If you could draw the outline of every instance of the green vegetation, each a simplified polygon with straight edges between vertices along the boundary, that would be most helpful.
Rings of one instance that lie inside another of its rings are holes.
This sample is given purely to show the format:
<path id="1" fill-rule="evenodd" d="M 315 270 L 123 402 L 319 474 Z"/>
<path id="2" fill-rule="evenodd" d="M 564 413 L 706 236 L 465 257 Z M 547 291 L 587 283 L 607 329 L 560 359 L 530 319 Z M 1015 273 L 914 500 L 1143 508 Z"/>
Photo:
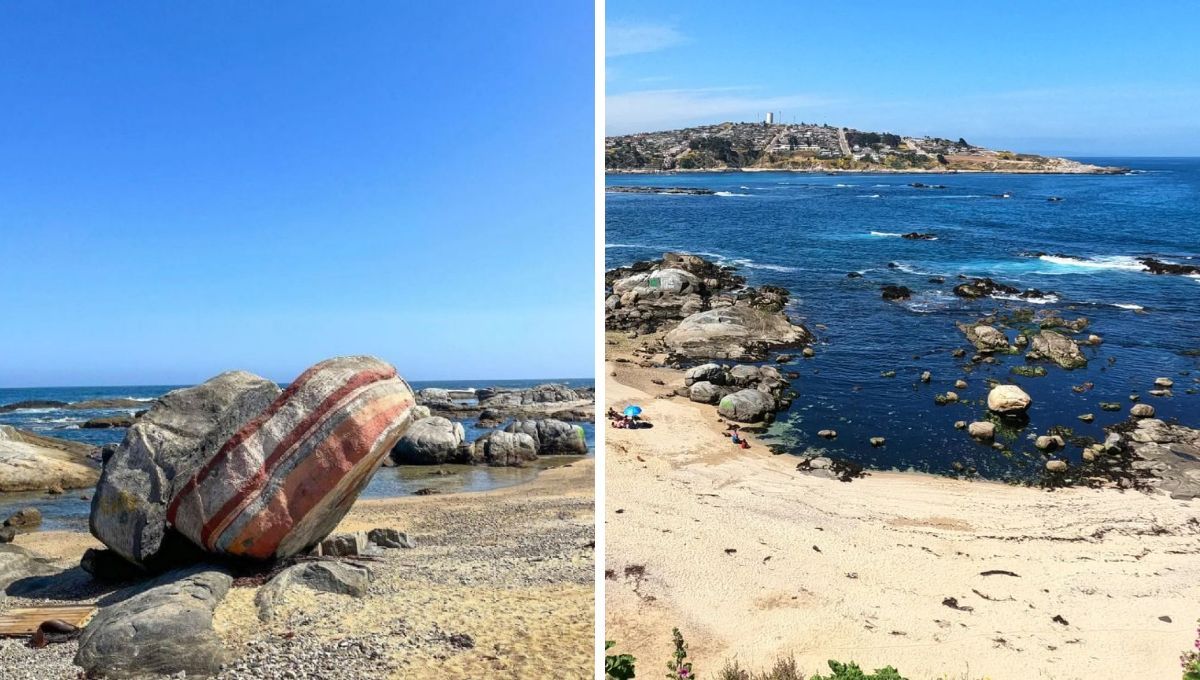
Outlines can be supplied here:
<path id="1" fill-rule="evenodd" d="M 1181 654 L 1180 660 L 1182 671 L 1182 680 L 1200 680 L 1200 621 L 1198 621 L 1198 625 L 1196 633 L 1197 638 L 1193 646 L 1195 648 Z"/>
<path id="2" fill-rule="evenodd" d="M 629 654 L 618 654 L 614 655 L 606 655 L 605 660 L 605 668 L 606 678 L 614 680 L 629 680 L 635 677 L 635 657 Z M 606 651 L 616 645 L 614 641 L 605 641 L 605 647 Z"/>

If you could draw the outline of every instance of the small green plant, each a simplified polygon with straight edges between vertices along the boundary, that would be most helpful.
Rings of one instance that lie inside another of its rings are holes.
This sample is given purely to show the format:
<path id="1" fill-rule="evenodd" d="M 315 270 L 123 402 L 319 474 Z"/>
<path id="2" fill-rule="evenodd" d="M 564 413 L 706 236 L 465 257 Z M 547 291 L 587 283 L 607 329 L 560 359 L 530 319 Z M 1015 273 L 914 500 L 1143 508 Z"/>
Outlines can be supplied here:
<path id="1" fill-rule="evenodd" d="M 760 673 L 753 673 L 740 667 L 736 661 L 726 663 L 719 676 L 719 680 L 804 680 L 804 676 L 799 670 L 794 657 L 778 658 L 769 671 Z"/>
<path id="2" fill-rule="evenodd" d="M 881 669 L 877 669 L 874 673 L 868 674 L 861 669 L 857 664 L 852 662 L 847 664 L 831 660 L 827 663 L 833 672 L 830 676 L 815 675 L 809 680 L 906 680 L 895 668 L 888 666 Z"/>
<path id="3" fill-rule="evenodd" d="M 686 642 L 678 628 L 673 628 L 672 632 L 675 649 L 672 660 L 668 662 L 667 666 L 670 672 L 665 676 L 670 680 L 695 680 L 691 662 L 687 660 L 688 655 Z"/>
<path id="4" fill-rule="evenodd" d="M 1200 680 L 1200 621 L 1198 621 L 1198 627 L 1196 633 L 1197 640 L 1194 643 L 1194 649 L 1181 654 L 1180 660 L 1183 673 L 1182 680 Z"/>
<path id="5" fill-rule="evenodd" d="M 605 667 L 606 679 L 613 680 L 629 680 L 635 678 L 635 657 L 629 654 L 617 654 L 613 655 L 606 655 L 605 660 Z M 613 641 L 605 641 L 605 647 L 606 651 L 617 644 Z"/>

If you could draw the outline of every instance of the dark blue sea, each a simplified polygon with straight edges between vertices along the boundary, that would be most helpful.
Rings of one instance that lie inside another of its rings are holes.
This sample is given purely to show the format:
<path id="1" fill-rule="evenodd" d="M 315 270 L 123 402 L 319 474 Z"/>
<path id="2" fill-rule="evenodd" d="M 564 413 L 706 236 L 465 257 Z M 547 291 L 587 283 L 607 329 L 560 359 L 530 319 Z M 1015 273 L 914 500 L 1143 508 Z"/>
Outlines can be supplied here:
<path id="1" fill-rule="evenodd" d="M 0 414 L 0 425 L 9 425 L 52 437 L 98 445 L 120 442 L 126 434 L 125 428 L 87 429 L 79 427 L 83 422 L 96 417 L 131 414 L 150 406 L 154 399 L 183 385 L 141 386 L 18 388 L 0 388 L 0 406 L 24 401 L 43 400 L 74 403 L 99 399 L 133 399 L 146 403 L 141 408 L 78 410 L 55 408 L 23 409 Z M 496 468 L 460 465 L 440 466 L 442 470 L 424 466 L 402 466 L 380 469 L 361 495 L 367 498 L 379 498 L 411 495 L 419 490 L 428 488 L 444 493 L 487 490 L 529 481 L 542 469 L 570 462 L 575 457 L 543 457 L 536 465 L 520 468 Z M 0 494 L 0 520 L 19 507 L 37 506 L 44 514 L 43 527 L 49 529 L 67 528 L 85 530 L 89 507 L 90 490 L 75 490 L 61 496 L 29 493 Z M 491 386 L 515 388 L 526 388 L 545 383 L 559 383 L 574 387 L 593 387 L 593 379 L 542 379 L 544 380 L 410 381 L 411 386 L 417 390 L 429 387 L 456 389 Z M 488 431 L 476 427 L 474 419 L 462 421 L 469 442 Z M 594 455 L 595 432 L 593 423 L 577 423 L 584 428 L 590 455 Z"/>
<path id="2" fill-rule="evenodd" d="M 881 174 L 719 173 L 608 176 L 608 185 L 702 187 L 720 195 L 606 194 L 606 263 L 611 268 L 679 249 L 737 266 L 752 284 L 777 284 L 793 292 L 789 314 L 817 333 L 816 357 L 783 367 L 801 374 L 791 382 L 799 397 L 770 429 L 770 440 L 797 454 L 820 450 L 876 468 L 948 473 L 964 466 L 992 479 L 1033 480 L 1044 467 L 1031 439 L 1055 426 L 1069 427 L 1075 436 L 1103 439 L 1103 427 L 1126 419 L 1131 394 L 1154 406 L 1159 416 L 1200 427 L 1200 278 L 1146 273 L 1134 258 L 1148 255 L 1178 263 L 1200 264 L 1200 159 L 1104 158 L 1083 161 L 1131 168 L 1122 175 Z M 1085 315 L 1104 344 L 1084 349 L 1089 365 L 1070 372 L 1049 364 L 1047 377 L 1019 377 L 1009 372 L 1024 356 L 1002 356 L 998 364 L 973 366 L 950 355 L 955 348 L 972 349 L 954 323 L 1023 307 L 1058 310 L 1068 319 Z M 1018 384 L 1034 398 L 1028 427 L 1004 433 L 1008 454 L 975 443 L 952 423 L 984 417 L 987 377 Z M 966 301 L 951 294 L 960 274 L 1055 293 L 1036 304 L 1007 300 Z M 879 295 L 882 284 L 903 284 L 915 292 L 908 302 L 887 302 Z M 1173 397 L 1147 395 L 1159 375 L 1174 379 Z M 958 391 L 964 402 L 938 407 L 932 397 L 948 390 Z M 936 241 L 912 241 L 898 237 L 910 231 L 936 234 Z M 1101 411 L 1100 401 L 1121 402 L 1122 413 Z M 839 431 L 833 442 L 816 437 L 826 427 Z M 914 189 L 913 182 L 946 185 L 944 189 Z M 871 436 L 887 437 L 884 448 L 871 448 Z M 1071 387 L 1092 381 L 1094 389 L 1077 394 Z M 1082 451 L 1077 445 L 1063 455 L 1078 462 Z M 1091 425 L 1076 419 L 1083 412 L 1096 415 Z M 959 377 L 970 383 L 965 391 L 952 387 Z M 925 370 L 933 372 L 931 385 L 918 380 Z"/>

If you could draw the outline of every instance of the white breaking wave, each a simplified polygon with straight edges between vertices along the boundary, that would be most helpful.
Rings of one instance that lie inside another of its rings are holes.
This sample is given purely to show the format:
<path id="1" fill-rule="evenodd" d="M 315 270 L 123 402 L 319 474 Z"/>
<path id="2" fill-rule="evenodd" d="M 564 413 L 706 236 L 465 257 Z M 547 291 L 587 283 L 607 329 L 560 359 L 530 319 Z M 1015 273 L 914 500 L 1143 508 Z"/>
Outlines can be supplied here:
<path id="1" fill-rule="evenodd" d="M 744 197 L 749 196 L 749 194 L 729 192 L 730 191 L 719 191 L 715 192 L 715 196 L 730 197 Z"/>
<path id="2" fill-rule="evenodd" d="M 860 198 L 869 198 L 876 199 L 881 198 L 881 194 L 872 194 L 868 195 L 861 195 L 857 196 Z"/>
<path id="3" fill-rule="evenodd" d="M 731 264 L 751 269 L 756 269 L 780 272 L 797 272 L 797 268 L 779 265 L 763 263 L 759 263 L 749 259 L 742 258 L 729 260 Z"/>
<path id="4" fill-rule="evenodd" d="M 1039 297 L 1023 297 L 1019 295 L 995 294 L 991 298 L 1002 300 L 1009 300 L 1041 305 L 1046 304 L 1057 303 L 1060 299 L 1057 295 L 1051 294 Z"/>
<path id="5" fill-rule="evenodd" d="M 1136 311 L 1145 309 L 1143 306 L 1131 303 L 1113 303 L 1112 306 L 1123 309 Z"/>
<path id="6" fill-rule="evenodd" d="M 1094 269 L 1099 269 L 1133 271 L 1145 271 L 1144 265 L 1133 257 L 1127 256 L 1109 256 L 1090 258 L 1081 258 L 1051 255 L 1041 255 L 1038 259 L 1058 265 Z"/>
<path id="7" fill-rule="evenodd" d="M 901 237 L 903 234 L 889 232 L 872 231 L 869 233 L 873 236 L 882 237 Z"/>

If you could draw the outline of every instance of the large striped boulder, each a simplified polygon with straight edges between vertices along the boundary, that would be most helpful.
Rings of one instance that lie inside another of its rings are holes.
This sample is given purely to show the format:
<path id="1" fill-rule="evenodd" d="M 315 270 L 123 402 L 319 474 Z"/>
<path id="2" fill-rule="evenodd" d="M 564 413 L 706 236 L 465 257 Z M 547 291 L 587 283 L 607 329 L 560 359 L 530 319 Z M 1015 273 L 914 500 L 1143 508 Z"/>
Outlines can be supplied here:
<path id="1" fill-rule="evenodd" d="M 305 371 L 266 408 L 215 449 L 210 458 L 191 475 L 174 481 L 174 493 L 165 516 L 174 529 L 208 552 L 257 559 L 283 558 L 297 553 L 320 541 L 337 525 L 411 421 L 415 402 L 413 391 L 389 364 L 374 358 L 358 356 L 326 360 Z"/>

